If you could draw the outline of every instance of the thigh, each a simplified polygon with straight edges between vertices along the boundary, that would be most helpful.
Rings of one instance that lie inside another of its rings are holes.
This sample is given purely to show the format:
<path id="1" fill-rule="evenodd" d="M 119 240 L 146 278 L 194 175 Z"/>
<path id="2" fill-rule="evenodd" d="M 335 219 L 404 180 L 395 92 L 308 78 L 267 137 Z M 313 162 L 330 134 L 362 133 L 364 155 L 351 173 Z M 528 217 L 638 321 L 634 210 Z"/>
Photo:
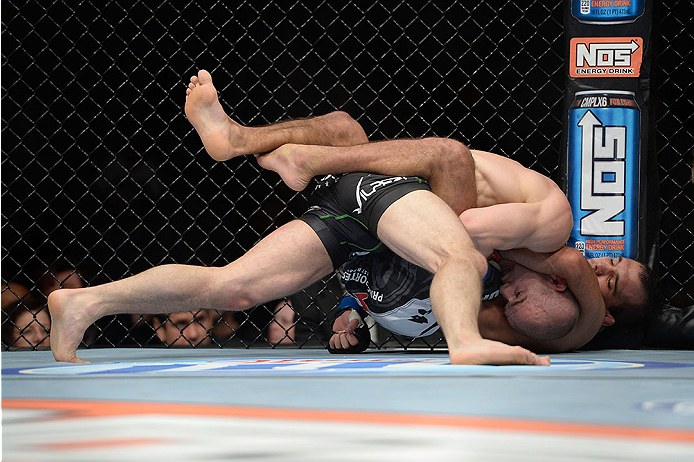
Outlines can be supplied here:
<path id="1" fill-rule="evenodd" d="M 465 228 L 459 218 L 447 204 L 432 192 L 424 190 L 410 192 L 396 201 L 388 207 L 379 220 L 377 230 L 379 238 L 393 251 L 404 258 L 434 273 L 442 258 L 465 253 L 475 249 L 473 244 Z"/>
<path id="2" fill-rule="evenodd" d="M 246 294 L 256 304 L 280 298 L 294 293 L 310 285 L 333 271 L 331 259 L 317 234 L 303 221 L 295 220 L 284 225 L 264 238 L 243 256 L 225 268 L 232 273 L 228 279 L 238 282 L 241 291 Z"/>
<path id="3" fill-rule="evenodd" d="M 382 214 L 395 201 L 415 190 L 430 190 L 428 183 L 420 178 L 379 175 L 368 173 L 351 173 L 335 177 L 329 176 L 323 179 L 309 201 L 310 207 L 302 218 L 313 228 L 322 240 L 333 261 L 334 268 L 341 266 L 353 252 L 382 252 L 385 248 L 377 236 L 378 223 Z"/>

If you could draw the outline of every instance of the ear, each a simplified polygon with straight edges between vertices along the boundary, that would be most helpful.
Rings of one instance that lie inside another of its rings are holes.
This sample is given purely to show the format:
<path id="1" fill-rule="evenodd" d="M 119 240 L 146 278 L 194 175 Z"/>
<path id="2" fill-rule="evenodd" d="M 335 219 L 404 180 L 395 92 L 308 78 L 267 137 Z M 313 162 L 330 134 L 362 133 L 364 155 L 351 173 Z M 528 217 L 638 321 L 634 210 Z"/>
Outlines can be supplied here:
<path id="1" fill-rule="evenodd" d="M 612 315 L 609 310 L 605 309 L 605 318 L 602 325 L 607 327 L 611 326 L 615 323 L 615 319 Z"/>
<path id="2" fill-rule="evenodd" d="M 564 292 L 567 288 L 568 286 L 566 280 L 560 276 L 550 275 L 553 284 L 555 289 L 559 292 Z"/>

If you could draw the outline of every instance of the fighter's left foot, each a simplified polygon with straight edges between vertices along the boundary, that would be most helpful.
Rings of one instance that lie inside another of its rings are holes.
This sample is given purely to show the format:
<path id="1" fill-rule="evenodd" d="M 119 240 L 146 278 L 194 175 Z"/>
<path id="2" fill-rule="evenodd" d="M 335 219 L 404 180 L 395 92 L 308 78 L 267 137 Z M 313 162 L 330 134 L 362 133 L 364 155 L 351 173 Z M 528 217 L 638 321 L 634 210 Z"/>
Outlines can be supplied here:
<path id="1" fill-rule="evenodd" d="M 90 314 L 92 310 L 87 301 L 89 297 L 84 295 L 85 289 L 60 289 L 51 293 L 48 298 L 48 305 L 52 320 L 50 333 L 51 349 L 56 360 L 61 362 L 84 363 L 88 362 L 77 357 L 76 352 L 87 328 L 98 318 Z"/>
<path id="2" fill-rule="evenodd" d="M 224 111 L 218 99 L 217 92 L 212 82 L 211 74 L 204 70 L 200 70 L 197 76 L 192 76 L 186 92 L 185 113 L 200 137 L 209 155 L 216 160 L 223 161 L 246 153 L 243 147 L 243 133 L 244 127 L 231 119 Z"/>

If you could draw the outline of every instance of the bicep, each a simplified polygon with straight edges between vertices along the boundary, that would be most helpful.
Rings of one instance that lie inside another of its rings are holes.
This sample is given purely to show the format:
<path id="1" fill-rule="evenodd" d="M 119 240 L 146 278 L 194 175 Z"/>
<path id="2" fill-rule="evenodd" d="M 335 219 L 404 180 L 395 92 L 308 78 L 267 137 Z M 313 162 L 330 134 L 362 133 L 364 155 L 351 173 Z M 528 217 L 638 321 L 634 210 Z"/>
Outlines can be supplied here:
<path id="1" fill-rule="evenodd" d="M 531 248 L 536 247 L 535 242 L 538 237 L 538 229 L 541 225 L 538 218 L 540 208 L 538 204 L 516 203 L 499 204 L 486 207 L 469 209 L 462 213 L 460 217 L 470 236 L 481 251 L 486 255 L 495 249 L 501 250 L 526 247 Z"/>
<path id="2" fill-rule="evenodd" d="M 500 250 L 520 248 L 526 248 L 536 252 L 552 252 L 562 247 L 568 238 L 572 222 L 571 214 L 561 207 L 556 207 L 551 202 L 538 203 L 513 203 L 499 204 L 486 207 L 469 209 L 462 213 L 460 217 L 471 237 L 481 251 L 491 247 L 490 252 L 495 249 Z"/>

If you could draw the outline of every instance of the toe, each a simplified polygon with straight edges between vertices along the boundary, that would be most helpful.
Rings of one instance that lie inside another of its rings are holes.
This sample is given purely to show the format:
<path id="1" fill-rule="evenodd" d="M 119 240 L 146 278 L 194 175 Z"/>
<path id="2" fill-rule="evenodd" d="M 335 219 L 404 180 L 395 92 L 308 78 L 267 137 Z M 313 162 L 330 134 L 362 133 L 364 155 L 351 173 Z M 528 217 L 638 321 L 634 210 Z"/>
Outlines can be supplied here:
<path id="1" fill-rule="evenodd" d="M 198 74 L 198 78 L 201 85 L 206 84 L 211 84 L 212 80 L 211 76 L 209 72 L 205 70 L 200 70 Z"/>

